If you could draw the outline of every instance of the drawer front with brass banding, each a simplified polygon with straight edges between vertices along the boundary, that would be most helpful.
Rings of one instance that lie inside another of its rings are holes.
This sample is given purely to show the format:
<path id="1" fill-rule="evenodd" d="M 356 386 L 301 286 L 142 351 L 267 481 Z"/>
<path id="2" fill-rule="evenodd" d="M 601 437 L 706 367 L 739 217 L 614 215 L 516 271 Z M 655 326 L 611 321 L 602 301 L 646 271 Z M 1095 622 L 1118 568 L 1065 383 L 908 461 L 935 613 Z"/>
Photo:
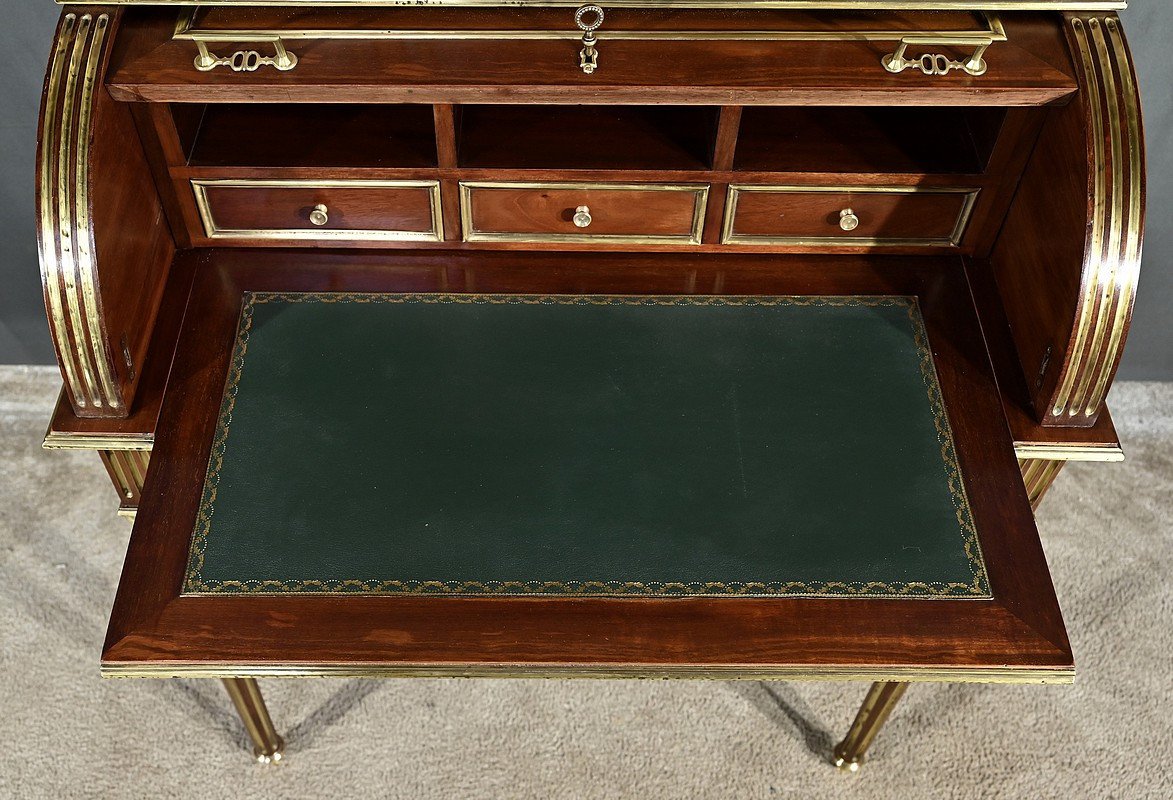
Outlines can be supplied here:
<path id="1" fill-rule="evenodd" d="M 438 181 L 318 180 L 311 181 L 230 179 L 226 180 L 191 180 L 205 235 L 209 238 L 235 238 L 261 240 L 398 241 L 441 241 L 443 237 Z"/>
<path id="2" fill-rule="evenodd" d="M 702 184 L 625 184 L 466 182 L 461 184 L 461 212 L 464 240 L 471 242 L 593 242 L 700 245 L 709 186 Z"/>
<path id="3" fill-rule="evenodd" d="M 850 246 L 923 246 L 946 247 L 959 246 L 978 194 L 978 189 L 949 187 L 879 186 L 838 187 L 733 185 L 729 187 L 722 238 L 722 243 L 743 245 Z"/>

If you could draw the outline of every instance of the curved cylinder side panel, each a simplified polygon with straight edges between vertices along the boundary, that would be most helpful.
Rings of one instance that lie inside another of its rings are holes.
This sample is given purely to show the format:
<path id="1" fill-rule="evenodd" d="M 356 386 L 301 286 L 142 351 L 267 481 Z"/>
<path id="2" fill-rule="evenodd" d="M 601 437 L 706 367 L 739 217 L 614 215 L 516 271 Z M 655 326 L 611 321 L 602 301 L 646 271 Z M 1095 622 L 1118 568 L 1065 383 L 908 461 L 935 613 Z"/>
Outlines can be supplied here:
<path id="1" fill-rule="evenodd" d="M 1071 53 L 1080 82 L 1079 97 L 1066 107 L 1052 109 L 991 259 L 1037 415 L 1044 425 L 1080 427 L 1094 426 L 1117 369 L 1131 318 L 1139 270 L 1144 218 L 1145 173 L 1143 135 L 1139 99 L 1130 53 L 1118 19 L 1114 16 L 1066 15 L 1064 19 Z"/>
<path id="2" fill-rule="evenodd" d="M 102 83 L 120 11 L 98 8 L 68 8 L 61 18 L 53 44 L 43 95 L 37 161 L 37 232 L 46 310 L 67 393 L 75 414 L 84 417 L 125 417 L 128 413 L 173 247 L 128 108 L 111 100 Z"/>

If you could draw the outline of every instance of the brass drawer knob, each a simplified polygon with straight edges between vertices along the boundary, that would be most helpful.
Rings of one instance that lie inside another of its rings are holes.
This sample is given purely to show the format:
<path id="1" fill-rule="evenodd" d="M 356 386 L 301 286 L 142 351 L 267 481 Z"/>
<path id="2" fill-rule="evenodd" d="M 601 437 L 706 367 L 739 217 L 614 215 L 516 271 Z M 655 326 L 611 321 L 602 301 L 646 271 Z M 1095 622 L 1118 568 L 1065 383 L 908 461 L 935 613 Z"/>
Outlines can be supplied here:
<path id="1" fill-rule="evenodd" d="M 843 231 L 848 232 L 855 230 L 859 224 L 859 218 L 850 207 L 840 212 L 839 225 Z"/>
<path id="2" fill-rule="evenodd" d="M 592 217 L 588 206 L 583 205 L 577 207 L 573 216 L 572 220 L 575 226 L 579 228 L 586 228 L 592 223 Z"/>
<path id="3" fill-rule="evenodd" d="M 316 226 L 323 226 L 327 224 L 329 220 L 328 213 L 328 207 L 324 204 L 317 204 L 311 211 L 309 215 L 310 222 Z"/>

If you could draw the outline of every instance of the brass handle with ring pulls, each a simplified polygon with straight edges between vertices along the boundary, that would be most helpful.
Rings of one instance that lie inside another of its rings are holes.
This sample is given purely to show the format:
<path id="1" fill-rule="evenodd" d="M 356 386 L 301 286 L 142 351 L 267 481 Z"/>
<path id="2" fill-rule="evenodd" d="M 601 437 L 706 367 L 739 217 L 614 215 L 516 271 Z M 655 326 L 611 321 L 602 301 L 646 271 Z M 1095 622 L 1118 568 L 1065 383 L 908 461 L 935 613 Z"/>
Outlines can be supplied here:
<path id="1" fill-rule="evenodd" d="M 293 53 L 288 51 L 279 35 L 264 33 L 248 34 L 248 41 L 272 43 L 274 50 L 274 56 L 263 55 L 255 50 L 239 50 L 228 56 L 218 56 L 209 50 L 207 42 L 227 42 L 240 41 L 240 35 L 235 33 L 202 32 L 192 35 L 199 51 L 193 63 L 197 70 L 207 72 L 224 65 L 235 72 L 253 72 L 264 66 L 271 66 L 279 71 L 290 71 L 298 65 L 298 57 Z"/>

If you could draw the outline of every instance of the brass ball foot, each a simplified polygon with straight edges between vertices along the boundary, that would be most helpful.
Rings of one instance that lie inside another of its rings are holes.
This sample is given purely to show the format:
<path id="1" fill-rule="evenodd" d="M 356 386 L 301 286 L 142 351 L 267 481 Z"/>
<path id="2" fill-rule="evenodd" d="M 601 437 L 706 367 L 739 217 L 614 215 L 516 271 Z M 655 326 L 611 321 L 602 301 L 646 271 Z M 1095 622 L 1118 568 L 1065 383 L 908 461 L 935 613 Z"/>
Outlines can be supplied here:
<path id="1" fill-rule="evenodd" d="M 259 747 L 254 748 L 254 755 L 258 763 L 262 765 L 277 765 L 283 760 L 283 752 L 285 744 L 284 740 L 278 737 L 275 744 L 270 748 L 265 748 Z"/>

